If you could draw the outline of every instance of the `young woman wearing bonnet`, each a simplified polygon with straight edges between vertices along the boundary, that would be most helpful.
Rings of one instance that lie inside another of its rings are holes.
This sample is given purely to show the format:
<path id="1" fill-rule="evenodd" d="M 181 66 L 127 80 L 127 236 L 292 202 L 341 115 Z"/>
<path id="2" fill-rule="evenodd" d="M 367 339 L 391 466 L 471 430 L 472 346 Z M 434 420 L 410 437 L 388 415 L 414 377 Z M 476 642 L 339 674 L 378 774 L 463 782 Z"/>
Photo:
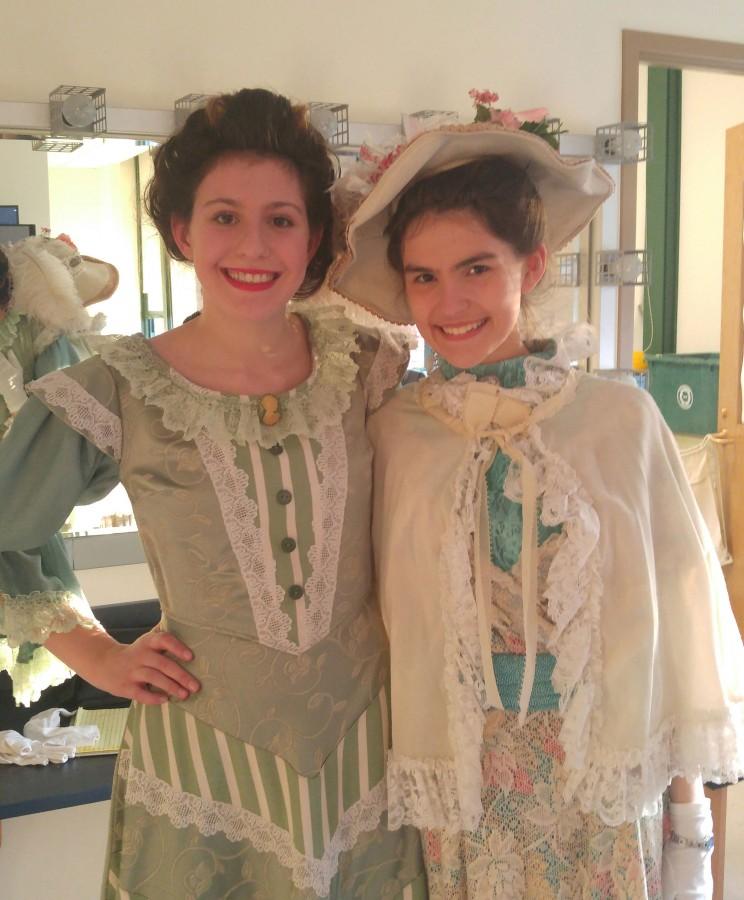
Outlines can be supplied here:
<path id="1" fill-rule="evenodd" d="M 488 123 L 440 128 L 417 136 L 378 167 L 354 173 L 371 184 L 347 228 L 348 251 L 332 272 L 333 289 L 391 322 L 415 324 L 440 361 L 429 378 L 405 388 L 369 421 L 375 456 L 374 539 L 382 610 L 391 643 L 393 736 L 388 769 L 390 820 L 421 828 L 432 898 L 538 897 L 710 897 L 711 820 L 701 781 L 729 782 L 744 774 L 744 654 L 716 556 L 685 478 L 675 442 L 650 397 L 639 389 L 580 373 L 572 364 L 592 351 L 587 327 L 533 342 L 525 329 L 524 308 L 545 272 L 549 256 L 580 232 L 613 189 L 608 175 L 591 159 L 564 159 L 536 134 Z M 662 795 L 670 788 L 671 834 L 662 839 Z"/>

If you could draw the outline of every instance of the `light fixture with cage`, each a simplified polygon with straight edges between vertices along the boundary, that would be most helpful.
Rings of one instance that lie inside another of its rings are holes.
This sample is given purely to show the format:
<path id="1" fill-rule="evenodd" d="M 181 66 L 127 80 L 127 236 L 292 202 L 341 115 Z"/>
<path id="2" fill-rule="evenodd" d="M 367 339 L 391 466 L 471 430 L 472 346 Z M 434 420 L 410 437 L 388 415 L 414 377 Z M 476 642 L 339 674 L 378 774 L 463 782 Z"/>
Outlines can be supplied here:
<path id="1" fill-rule="evenodd" d="M 555 267 L 555 279 L 554 284 L 558 287 L 575 287 L 579 286 L 581 277 L 580 254 L 576 252 L 574 253 L 558 253 L 554 255 Z"/>
<path id="2" fill-rule="evenodd" d="M 106 116 L 106 88 L 69 85 L 60 85 L 49 94 L 50 130 L 52 136 L 71 136 L 76 137 L 105 135 L 107 129 Z"/>
<path id="3" fill-rule="evenodd" d="M 401 127 L 406 140 L 410 140 L 422 131 L 428 131 L 440 127 L 459 124 L 459 116 L 457 112 L 446 110 L 424 109 L 411 113 L 401 115 Z"/>
<path id="4" fill-rule="evenodd" d="M 38 139 L 32 141 L 32 150 L 37 152 L 56 153 L 71 153 L 83 146 L 82 141 L 61 137 L 47 137 Z"/>
<path id="5" fill-rule="evenodd" d="M 189 93 L 177 99 L 174 104 L 174 118 L 175 130 L 179 130 L 184 124 L 189 115 L 196 110 L 205 106 L 209 100 L 214 95 L 202 93 Z"/>
<path id="6" fill-rule="evenodd" d="M 649 284 L 649 254 L 647 250 L 638 249 L 629 251 L 611 250 L 598 252 L 596 258 L 596 284 L 600 286 L 641 286 Z"/>
<path id="7" fill-rule="evenodd" d="M 619 164 L 639 163 L 650 159 L 651 153 L 650 128 L 647 123 L 622 122 L 609 125 L 596 128 L 594 147 L 594 156 L 600 163 Z"/>
<path id="8" fill-rule="evenodd" d="M 321 133 L 328 144 L 333 147 L 343 147 L 349 145 L 349 125 L 348 104 L 329 102 L 315 102 L 308 103 L 309 117 L 312 125 Z"/>

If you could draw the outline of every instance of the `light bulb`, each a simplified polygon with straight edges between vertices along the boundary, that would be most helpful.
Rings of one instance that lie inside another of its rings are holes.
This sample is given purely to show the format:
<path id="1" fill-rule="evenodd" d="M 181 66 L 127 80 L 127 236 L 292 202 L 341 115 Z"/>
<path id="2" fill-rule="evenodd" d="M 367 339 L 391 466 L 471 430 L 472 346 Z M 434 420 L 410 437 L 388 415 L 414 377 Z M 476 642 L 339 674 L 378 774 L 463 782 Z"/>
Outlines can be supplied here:
<path id="1" fill-rule="evenodd" d="M 90 96 L 83 94 L 74 94 L 66 98 L 63 102 L 61 108 L 61 116 L 63 121 L 68 127 L 75 128 L 83 128 L 88 126 L 96 119 L 96 109 L 93 100 Z"/>
<path id="2" fill-rule="evenodd" d="M 636 159 L 640 154 L 642 143 L 639 131 L 633 129 L 623 131 L 622 140 L 622 154 L 624 159 Z"/>

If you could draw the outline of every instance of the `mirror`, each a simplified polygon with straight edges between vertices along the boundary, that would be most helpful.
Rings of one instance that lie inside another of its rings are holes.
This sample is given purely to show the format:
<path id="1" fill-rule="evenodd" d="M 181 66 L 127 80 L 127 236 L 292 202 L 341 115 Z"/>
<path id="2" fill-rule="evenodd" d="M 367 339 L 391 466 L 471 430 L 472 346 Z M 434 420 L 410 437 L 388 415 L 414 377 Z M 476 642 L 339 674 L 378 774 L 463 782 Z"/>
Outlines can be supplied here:
<path id="1" fill-rule="evenodd" d="M 119 284 L 113 295 L 90 309 L 94 313 L 102 312 L 106 318 L 103 334 L 119 334 L 143 331 L 154 335 L 180 322 L 199 307 L 198 286 L 191 267 L 172 261 L 165 252 L 158 234 L 147 218 L 142 207 L 142 193 L 152 173 L 151 141 L 117 138 L 86 138 L 74 152 L 43 152 L 32 149 L 37 135 L 2 133 L 0 143 L 0 205 L 18 207 L 18 222 L 35 226 L 35 234 L 69 234 L 82 253 L 114 263 L 119 273 Z M 129 499 L 120 484 L 104 501 L 75 509 L 65 529 L 68 534 L 86 535 L 135 530 Z"/>

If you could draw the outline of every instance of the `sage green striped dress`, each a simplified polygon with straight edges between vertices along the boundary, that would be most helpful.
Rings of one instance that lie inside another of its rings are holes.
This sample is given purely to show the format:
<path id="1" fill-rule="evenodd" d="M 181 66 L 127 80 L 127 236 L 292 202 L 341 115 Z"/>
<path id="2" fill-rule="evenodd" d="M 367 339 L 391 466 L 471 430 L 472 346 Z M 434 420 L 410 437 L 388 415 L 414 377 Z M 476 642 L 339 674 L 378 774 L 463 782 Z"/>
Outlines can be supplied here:
<path id="1" fill-rule="evenodd" d="M 196 657 L 189 667 L 203 688 L 188 701 L 155 707 L 132 704 L 115 778 L 105 897 L 138 898 L 417 898 L 427 896 L 418 835 L 411 829 L 387 830 L 384 768 L 389 735 L 387 642 L 372 588 L 370 537 L 371 449 L 366 436 L 366 416 L 398 381 L 403 356 L 389 338 L 355 332 L 350 322 L 328 309 L 302 313 L 308 323 L 316 363 L 308 381 L 278 399 L 280 418 L 274 426 L 262 424 L 257 398 L 226 396 L 194 385 L 167 367 L 141 336 L 120 339 L 102 350 L 100 357 L 42 379 L 30 387 L 57 426 L 96 446 L 102 465 L 114 460 L 131 499 L 163 611 L 163 625 L 192 648 Z"/>

